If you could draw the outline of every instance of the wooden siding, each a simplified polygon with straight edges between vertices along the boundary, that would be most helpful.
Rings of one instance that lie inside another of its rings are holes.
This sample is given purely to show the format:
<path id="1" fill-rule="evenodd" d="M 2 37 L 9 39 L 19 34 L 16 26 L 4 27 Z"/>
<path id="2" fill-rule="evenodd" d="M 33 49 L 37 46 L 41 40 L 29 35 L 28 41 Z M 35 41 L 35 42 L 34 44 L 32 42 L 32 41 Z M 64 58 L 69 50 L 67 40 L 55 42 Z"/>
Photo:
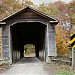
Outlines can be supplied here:
<path id="1" fill-rule="evenodd" d="M 9 27 L 5 25 L 3 26 L 2 27 L 2 57 L 9 57 Z"/>
<path id="2" fill-rule="evenodd" d="M 48 26 L 48 35 L 49 45 L 48 56 L 57 56 L 56 45 L 56 39 L 55 26 L 50 24 Z"/>

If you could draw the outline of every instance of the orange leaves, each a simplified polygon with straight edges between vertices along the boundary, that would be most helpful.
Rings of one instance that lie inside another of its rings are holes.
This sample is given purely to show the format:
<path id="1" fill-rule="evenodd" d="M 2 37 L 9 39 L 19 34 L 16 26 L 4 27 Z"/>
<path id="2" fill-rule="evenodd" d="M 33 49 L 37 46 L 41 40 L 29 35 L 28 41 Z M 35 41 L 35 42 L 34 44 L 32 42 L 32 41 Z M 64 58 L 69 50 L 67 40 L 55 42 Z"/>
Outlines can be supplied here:
<path id="1" fill-rule="evenodd" d="M 68 36 L 67 38 L 68 34 L 65 30 L 64 31 L 61 25 L 57 25 L 56 28 L 56 42 L 58 54 L 60 56 L 68 56 L 69 54 L 69 50 L 67 45 L 69 40 Z"/>

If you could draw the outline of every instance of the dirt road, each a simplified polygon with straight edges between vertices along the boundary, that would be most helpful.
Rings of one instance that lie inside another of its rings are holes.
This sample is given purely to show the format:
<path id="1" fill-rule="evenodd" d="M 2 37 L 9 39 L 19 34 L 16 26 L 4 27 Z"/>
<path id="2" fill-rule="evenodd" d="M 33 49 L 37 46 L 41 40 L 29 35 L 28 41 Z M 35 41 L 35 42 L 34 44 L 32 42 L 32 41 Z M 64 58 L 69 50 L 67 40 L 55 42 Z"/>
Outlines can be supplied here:
<path id="1" fill-rule="evenodd" d="M 0 75 L 55 75 L 54 72 L 54 70 L 52 66 L 49 65 L 51 64 L 46 64 L 48 63 L 43 62 L 36 58 L 31 57 L 29 58 L 24 58 L 20 60 L 20 61 L 15 64 L 11 65 L 11 68 L 7 70 L 3 73 L 1 74 Z"/>

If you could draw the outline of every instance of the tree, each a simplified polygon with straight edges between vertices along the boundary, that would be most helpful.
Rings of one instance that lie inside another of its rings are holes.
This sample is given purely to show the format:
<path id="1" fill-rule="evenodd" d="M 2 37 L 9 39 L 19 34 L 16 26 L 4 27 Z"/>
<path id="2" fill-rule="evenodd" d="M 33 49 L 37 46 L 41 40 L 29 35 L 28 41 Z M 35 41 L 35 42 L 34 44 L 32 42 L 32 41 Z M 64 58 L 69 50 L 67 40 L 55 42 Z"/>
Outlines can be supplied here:
<path id="1" fill-rule="evenodd" d="M 59 13 L 58 18 L 60 20 L 60 24 L 65 23 L 67 21 L 68 17 L 66 14 L 67 14 L 68 7 L 67 9 L 68 6 L 69 5 L 61 1 L 58 1 L 54 3 L 54 4 L 56 8 L 59 12 L 58 15 Z"/>
<path id="2" fill-rule="evenodd" d="M 31 6 L 35 6 L 33 2 L 30 0 L 22 0 L 22 6 L 30 5 Z"/>
<path id="3" fill-rule="evenodd" d="M 56 27 L 56 42 L 57 48 L 58 56 L 69 56 L 69 51 L 68 44 L 69 38 L 66 37 L 68 37 L 68 33 L 64 30 L 63 29 L 62 30 L 63 26 L 58 24 Z M 64 32 L 64 36 L 63 34 Z"/>
<path id="4" fill-rule="evenodd" d="M 22 7 L 21 3 L 20 5 L 18 1 L 14 0 L 1 0 L 0 3 L 2 2 L 1 6 L 0 7 L 1 12 L 0 10 L 0 17 L 1 15 L 0 19 L 1 19 L 15 12 L 16 11 L 17 11 L 22 8 Z"/>
<path id="5" fill-rule="evenodd" d="M 75 25 L 75 0 L 74 0 L 70 2 L 68 8 L 68 10 L 69 8 L 68 13 L 70 17 L 71 23 L 71 29 L 73 25 L 74 27 Z"/>
<path id="6" fill-rule="evenodd" d="M 55 16 L 55 18 L 58 14 L 58 11 L 52 3 L 50 4 L 52 5 L 47 4 L 49 5 L 43 3 L 39 5 L 38 9 L 47 14 L 51 16 Z"/>

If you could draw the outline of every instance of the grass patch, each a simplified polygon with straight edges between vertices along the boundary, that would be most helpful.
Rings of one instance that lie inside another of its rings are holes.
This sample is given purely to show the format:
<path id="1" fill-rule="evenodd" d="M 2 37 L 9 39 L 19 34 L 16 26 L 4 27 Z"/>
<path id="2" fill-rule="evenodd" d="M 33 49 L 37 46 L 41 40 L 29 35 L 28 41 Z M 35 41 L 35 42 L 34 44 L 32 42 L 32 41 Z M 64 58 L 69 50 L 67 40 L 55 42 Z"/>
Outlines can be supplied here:
<path id="1" fill-rule="evenodd" d="M 60 71 L 56 71 L 56 75 L 74 75 L 75 73 L 72 71 L 68 71 L 58 70 Z"/>

